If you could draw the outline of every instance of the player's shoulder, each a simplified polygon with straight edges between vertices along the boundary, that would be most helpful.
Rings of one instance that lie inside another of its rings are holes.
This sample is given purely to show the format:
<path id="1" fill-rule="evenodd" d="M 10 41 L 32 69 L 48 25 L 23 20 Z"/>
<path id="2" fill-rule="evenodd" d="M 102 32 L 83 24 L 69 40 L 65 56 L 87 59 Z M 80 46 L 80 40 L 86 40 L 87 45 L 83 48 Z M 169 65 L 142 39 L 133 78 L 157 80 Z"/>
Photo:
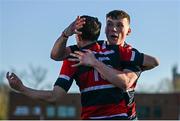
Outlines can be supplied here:
<path id="1" fill-rule="evenodd" d="M 123 47 L 125 48 L 132 49 L 133 48 L 130 44 L 126 43 L 125 43 Z"/>
<path id="2" fill-rule="evenodd" d="M 124 45 L 124 49 L 125 47 L 126 49 L 134 51 L 139 52 L 139 50 L 133 47 L 129 44 L 125 43 Z"/>

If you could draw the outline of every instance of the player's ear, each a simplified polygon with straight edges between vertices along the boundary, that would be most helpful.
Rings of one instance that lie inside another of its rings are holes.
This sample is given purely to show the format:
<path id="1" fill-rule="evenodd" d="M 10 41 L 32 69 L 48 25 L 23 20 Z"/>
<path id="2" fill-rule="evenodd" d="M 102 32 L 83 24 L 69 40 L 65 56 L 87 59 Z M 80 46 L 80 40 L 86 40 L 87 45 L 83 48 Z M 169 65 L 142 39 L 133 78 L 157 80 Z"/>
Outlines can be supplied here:
<path id="1" fill-rule="evenodd" d="M 131 32 L 131 28 L 129 28 L 127 33 L 127 37 Z"/>

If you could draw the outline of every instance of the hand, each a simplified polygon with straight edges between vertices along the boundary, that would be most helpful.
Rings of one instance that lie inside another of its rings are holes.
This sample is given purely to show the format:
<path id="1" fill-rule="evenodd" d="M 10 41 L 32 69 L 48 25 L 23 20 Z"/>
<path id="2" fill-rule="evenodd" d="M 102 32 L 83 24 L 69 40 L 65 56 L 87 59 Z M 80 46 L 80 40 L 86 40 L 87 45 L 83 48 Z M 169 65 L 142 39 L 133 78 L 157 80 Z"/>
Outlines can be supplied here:
<path id="1" fill-rule="evenodd" d="M 88 66 L 92 66 L 92 68 L 95 64 L 97 60 L 94 55 L 92 51 L 90 50 L 83 50 L 87 52 L 75 51 L 76 52 L 69 54 L 72 56 L 77 58 L 70 58 L 67 60 L 72 61 L 78 61 L 79 63 L 72 65 L 72 67 L 76 67 L 82 65 Z"/>
<path id="2" fill-rule="evenodd" d="M 22 90 L 23 92 L 23 88 L 24 86 L 22 82 L 19 78 L 18 76 L 17 76 L 13 73 L 9 74 L 9 72 L 7 72 L 6 77 L 8 80 L 9 84 L 11 87 L 12 88 L 16 90 L 21 92 Z"/>
<path id="3" fill-rule="evenodd" d="M 64 34 L 67 36 L 72 36 L 74 34 L 81 34 L 83 33 L 77 30 L 81 28 L 82 28 L 85 23 L 85 18 L 80 18 L 80 16 L 78 16 L 75 21 L 70 24 L 64 31 Z"/>

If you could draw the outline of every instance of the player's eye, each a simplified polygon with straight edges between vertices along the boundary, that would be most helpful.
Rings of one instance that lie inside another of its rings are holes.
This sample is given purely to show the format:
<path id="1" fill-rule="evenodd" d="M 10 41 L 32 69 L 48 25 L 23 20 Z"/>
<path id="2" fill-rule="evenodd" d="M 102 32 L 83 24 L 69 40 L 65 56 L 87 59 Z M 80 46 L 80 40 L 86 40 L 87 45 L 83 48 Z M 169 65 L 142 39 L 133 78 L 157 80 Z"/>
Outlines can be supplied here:
<path id="1" fill-rule="evenodd" d="M 124 27 L 122 23 L 118 23 L 117 26 L 118 27 Z"/>
<path id="2" fill-rule="evenodd" d="M 109 23 L 108 21 L 107 26 L 113 26 L 113 25 L 110 21 Z"/>

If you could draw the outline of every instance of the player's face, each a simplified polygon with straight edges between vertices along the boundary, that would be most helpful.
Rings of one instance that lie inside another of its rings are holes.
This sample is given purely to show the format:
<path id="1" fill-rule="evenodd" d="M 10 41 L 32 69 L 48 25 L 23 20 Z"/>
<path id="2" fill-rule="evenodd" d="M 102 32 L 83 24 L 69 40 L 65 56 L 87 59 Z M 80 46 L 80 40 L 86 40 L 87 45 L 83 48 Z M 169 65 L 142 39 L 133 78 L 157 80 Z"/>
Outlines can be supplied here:
<path id="1" fill-rule="evenodd" d="M 128 18 L 119 19 L 115 19 L 107 18 L 106 23 L 106 28 L 105 30 L 106 36 L 108 40 L 109 44 L 113 45 L 117 44 L 119 45 L 123 45 L 127 35 L 129 34 L 131 30 L 130 31 L 129 23 L 127 19 Z"/>

